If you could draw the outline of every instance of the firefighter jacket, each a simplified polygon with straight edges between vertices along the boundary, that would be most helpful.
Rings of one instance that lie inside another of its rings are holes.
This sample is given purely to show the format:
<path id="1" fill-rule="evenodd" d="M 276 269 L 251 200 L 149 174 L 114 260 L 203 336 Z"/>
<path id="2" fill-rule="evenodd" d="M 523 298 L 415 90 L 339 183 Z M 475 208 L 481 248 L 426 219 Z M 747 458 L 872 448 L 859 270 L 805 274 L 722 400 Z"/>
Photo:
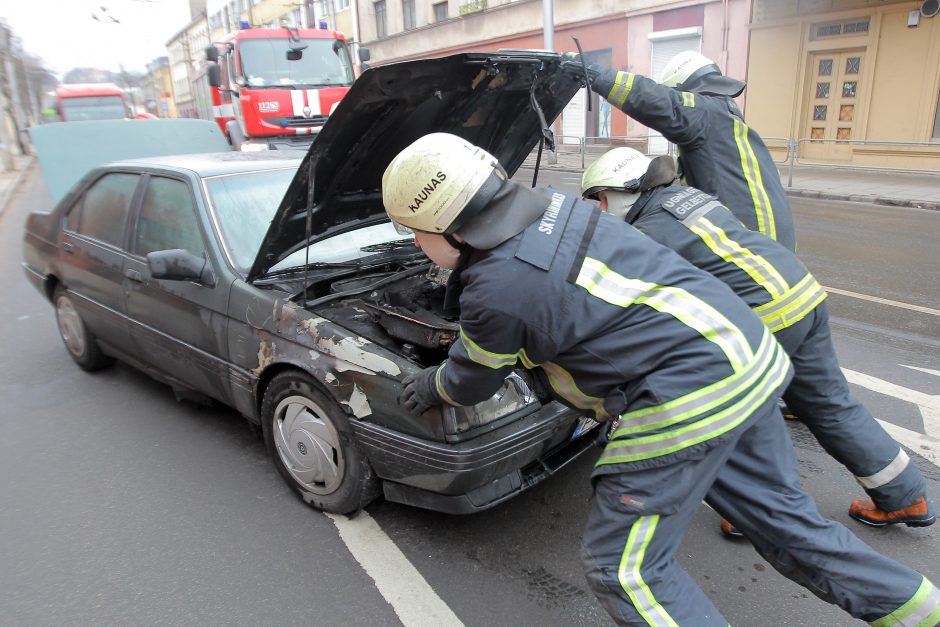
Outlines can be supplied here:
<path id="1" fill-rule="evenodd" d="M 592 89 L 631 117 L 662 134 L 665 138 L 679 147 L 679 163 L 684 180 L 689 184 L 718 198 L 750 229 L 758 231 L 779 242 L 792 251 L 796 245 L 794 228 L 790 206 L 775 165 L 763 141 L 755 131 L 746 125 L 734 100 L 724 96 L 679 91 L 642 76 L 631 73 L 605 70 L 592 81 Z"/>
<path id="2" fill-rule="evenodd" d="M 460 286 L 460 333 L 434 377 L 437 391 L 447 404 L 470 405 L 491 397 L 517 365 L 535 370 L 560 402 L 603 420 L 621 417 L 599 462 L 599 469 L 615 464 L 659 465 L 702 447 L 739 426 L 789 381 L 791 371 L 788 358 L 764 325 L 728 287 L 623 222 L 573 197 L 549 190 L 549 196 L 523 188 L 513 202 L 541 202 L 545 210 L 524 231 L 489 250 L 474 250 L 457 269 Z"/>
<path id="3" fill-rule="evenodd" d="M 695 188 L 671 184 L 644 192 L 626 215 L 624 220 L 658 242 L 677 252 L 692 264 L 722 280 L 745 301 L 774 333 L 801 320 L 826 298 L 826 293 L 794 253 L 759 233 L 749 230 L 724 206 L 713 197 Z"/>

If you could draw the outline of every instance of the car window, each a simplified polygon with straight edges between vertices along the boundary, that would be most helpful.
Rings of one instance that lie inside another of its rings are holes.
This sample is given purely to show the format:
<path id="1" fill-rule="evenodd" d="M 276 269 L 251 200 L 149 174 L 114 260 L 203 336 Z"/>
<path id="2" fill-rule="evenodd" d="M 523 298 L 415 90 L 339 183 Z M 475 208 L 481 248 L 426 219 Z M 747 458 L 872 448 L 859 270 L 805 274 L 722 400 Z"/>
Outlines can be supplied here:
<path id="1" fill-rule="evenodd" d="M 84 196 L 78 228 L 80 234 L 123 248 L 125 231 L 130 206 L 138 181 L 138 175 L 123 173 L 106 174 L 92 185 Z"/>
<path id="2" fill-rule="evenodd" d="M 73 203 L 71 207 L 68 209 L 64 218 L 64 223 L 63 228 L 68 231 L 77 232 L 81 210 L 82 198 Z"/>
<path id="3" fill-rule="evenodd" d="M 255 258 L 280 202 L 296 172 L 295 168 L 213 177 L 206 180 L 206 184 L 224 245 L 233 263 L 239 271 L 246 272 Z"/>
<path id="4" fill-rule="evenodd" d="M 376 253 L 371 251 L 362 251 L 363 247 L 373 246 L 403 239 L 390 221 L 381 224 L 366 226 L 316 242 L 306 249 L 300 249 L 270 268 L 274 271 L 305 265 L 306 259 L 311 263 L 329 263 L 354 261 Z M 413 236 L 404 240 L 413 240 Z"/>
<path id="5" fill-rule="evenodd" d="M 137 226 L 135 253 L 144 256 L 151 252 L 172 249 L 183 249 L 197 256 L 203 255 L 205 250 L 198 223 L 190 187 L 187 183 L 174 179 L 153 176 L 149 181 L 143 200 Z"/>

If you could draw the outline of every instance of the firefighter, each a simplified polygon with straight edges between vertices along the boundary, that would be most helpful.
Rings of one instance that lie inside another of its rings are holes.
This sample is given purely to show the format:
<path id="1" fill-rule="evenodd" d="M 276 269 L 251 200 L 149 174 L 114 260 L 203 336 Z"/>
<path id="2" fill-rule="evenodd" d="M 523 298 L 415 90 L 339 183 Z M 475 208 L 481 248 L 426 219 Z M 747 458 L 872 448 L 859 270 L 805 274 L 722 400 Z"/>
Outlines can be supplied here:
<path id="1" fill-rule="evenodd" d="M 603 422 L 609 440 L 593 472 L 594 500 L 583 539 L 583 561 L 588 582 L 613 618 L 622 624 L 728 625 L 717 609 L 673 557 L 702 498 L 734 520 L 748 521 L 742 528 L 759 552 L 781 572 L 859 619 L 890 622 L 940 620 L 940 593 L 927 578 L 873 551 L 842 526 L 821 517 L 809 495 L 802 490 L 794 454 L 784 422 L 776 418 L 776 398 L 792 377 L 788 358 L 765 325 L 726 285 L 617 219 L 576 198 L 552 190 L 530 189 L 507 180 L 496 157 L 456 136 L 438 133 L 421 137 L 394 158 L 383 175 L 383 201 L 391 221 L 413 230 L 417 244 L 438 264 L 452 270 L 445 298 L 460 301 L 460 334 L 443 363 L 404 378 L 401 403 L 417 416 L 437 404 L 470 405 L 494 396 L 518 363 L 542 376 L 558 400 Z"/>
<path id="2" fill-rule="evenodd" d="M 584 172 L 581 185 L 583 197 L 601 201 L 601 208 L 624 220 L 659 243 L 674 250 L 692 264 L 722 280 L 749 305 L 773 333 L 792 361 L 795 376 L 782 398 L 799 415 L 828 453 L 845 466 L 871 498 L 855 500 L 849 507 L 850 517 L 872 526 L 899 524 L 929 527 L 936 519 L 934 507 L 926 495 L 926 481 L 907 455 L 863 405 L 854 398 L 841 371 L 831 339 L 824 290 L 793 253 L 759 233 L 748 230 L 731 212 L 713 197 L 694 188 L 675 184 L 675 166 L 671 157 L 648 158 L 632 148 L 617 148 L 604 154 Z M 726 520 L 721 526 L 727 535 L 735 534 Z"/>
<path id="3" fill-rule="evenodd" d="M 696 52 L 680 52 L 668 63 L 662 75 L 661 83 L 637 74 L 609 69 L 593 64 L 588 69 L 590 88 L 631 117 L 659 132 L 679 149 L 679 162 L 684 180 L 689 184 L 718 198 L 750 229 L 759 231 L 795 252 L 796 241 L 791 209 L 774 162 L 761 137 L 745 123 L 741 112 L 733 99 L 742 93 L 746 86 L 744 82 L 724 76 L 713 61 Z M 572 55 L 564 66 L 574 72 L 582 72 L 581 60 Z"/>

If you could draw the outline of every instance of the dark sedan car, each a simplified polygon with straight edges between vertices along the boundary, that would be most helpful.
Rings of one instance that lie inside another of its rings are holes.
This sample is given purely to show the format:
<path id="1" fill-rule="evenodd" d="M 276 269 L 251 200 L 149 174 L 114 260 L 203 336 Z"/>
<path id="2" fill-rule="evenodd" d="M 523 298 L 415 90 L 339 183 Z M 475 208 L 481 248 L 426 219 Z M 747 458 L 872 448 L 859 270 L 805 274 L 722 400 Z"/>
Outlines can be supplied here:
<path id="1" fill-rule="evenodd" d="M 511 175 L 544 132 L 540 113 L 553 120 L 580 85 L 559 72 L 557 54 L 516 52 L 489 55 L 471 54 L 385 66 L 362 74 L 305 157 L 279 153 L 226 153 L 129 160 L 98 167 L 85 176 L 50 213 L 32 213 L 26 226 L 24 267 L 30 280 L 54 304 L 59 330 L 70 356 L 85 370 L 95 370 L 118 358 L 173 386 L 182 395 L 202 395 L 234 407 L 260 428 L 278 471 L 309 505 L 327 511 L 348 514 L 382 493 L 390 500 L 460 514 L 490 507 L 539 482 L 592 445 L 584 434 L 594 423 L 553 401 L 533 373 L 519 369 L 493 398 L 476 406 L 435 408 L 414 418 L 397 403 L 403 377 L 443 360 L 459 333 L 456 317 L 442 312 L 445 275 L 387 220 L 381 201 L 381 175 L 392 156 L 419 136 L 436 131 L 456 133 L 496 154 Z"/>

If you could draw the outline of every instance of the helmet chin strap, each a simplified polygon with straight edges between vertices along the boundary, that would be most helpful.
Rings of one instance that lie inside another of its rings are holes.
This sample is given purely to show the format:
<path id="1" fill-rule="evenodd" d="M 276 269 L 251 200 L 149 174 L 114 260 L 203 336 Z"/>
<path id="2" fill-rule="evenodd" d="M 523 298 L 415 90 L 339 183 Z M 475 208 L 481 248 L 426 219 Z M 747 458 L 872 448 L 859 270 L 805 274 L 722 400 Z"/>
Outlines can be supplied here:
<path id="1" fill-rule="evenodd" d="M 605 192 L 607 200 L 607 212 L 619 218 L 623 218 L 635 203 L 641 194 L 639 193 L 632 193 L 612 191 L 609 190 Z"/>
<path id="2" fill-rule="evenodd" d="M 467 246 L 466 242 L 461 241 L 455 238 L 452 234 L 448 233 L 444 233 L 443 236 L 449 245 L 455 249 L 459 252 L 466 248 Z"/>

